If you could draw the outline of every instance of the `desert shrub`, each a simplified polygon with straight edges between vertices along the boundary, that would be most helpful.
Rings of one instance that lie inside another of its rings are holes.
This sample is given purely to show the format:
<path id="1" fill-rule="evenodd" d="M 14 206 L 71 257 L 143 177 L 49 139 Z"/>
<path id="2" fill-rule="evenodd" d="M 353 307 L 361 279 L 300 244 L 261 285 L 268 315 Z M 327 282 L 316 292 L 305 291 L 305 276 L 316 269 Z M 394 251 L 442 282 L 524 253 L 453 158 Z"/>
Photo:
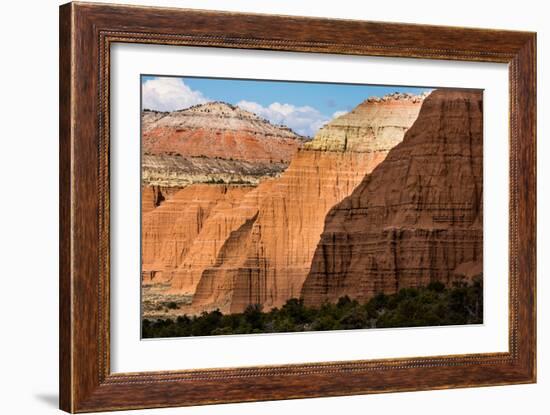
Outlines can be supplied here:
<path id="1" fill-rule="evenodd" d="M 142 322 L 142 336 L 146 338 L 265 333 L 359 329 L 472 324 L 483 323 L 483 286 L 481 278 L 477 278 L 469 285 L 462 283 L 448 289 L 441 283 L 431 283 L 427 287 L 403 289 L 392 295 L 379 294 L 362 304 L 346 296 L 340 298 L 334 303 L 326 302 L 317 307 L 305 307 L 303 299 L 289 299 L 282 307 L 264 311 L 260 305 L 249 305 L 242 313 L 224 314 L 217 310 L 203 313 L 197 316 L 181 316 L 174 320 L 168 319 L 151 320 L 146 318 Z"/>

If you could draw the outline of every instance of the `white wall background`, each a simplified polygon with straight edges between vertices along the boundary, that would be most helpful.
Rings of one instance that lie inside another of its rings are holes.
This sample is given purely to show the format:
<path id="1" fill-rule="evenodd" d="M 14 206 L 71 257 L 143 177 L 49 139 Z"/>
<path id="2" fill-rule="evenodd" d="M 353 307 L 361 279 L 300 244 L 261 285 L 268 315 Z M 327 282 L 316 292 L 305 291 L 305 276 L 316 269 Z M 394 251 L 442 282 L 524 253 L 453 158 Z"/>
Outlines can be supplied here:
<path id="1" fill-rule="evenodd" d="M 58 222 L 58 4 L 57 0 L 28 0 L 3 4 L 1 25 L 2 63 L 0 67 L 0 111 L 2 123 L 0 171 L 0 256 L 2 287 L 0 292 L 1 322 L 0 364 L 1 412 L 13 414 L 45 414 L 57 412 L 57 370 Z M 542 187 L 550 178 L 549 121 L 541 115 L 548 113 L 549 87 L 543 81 L 543 70 L 548 64 L 550 30 L 545 2 L 535 0 L 487 2 L 472 0 L 449 3 L 433 0 L 394 0 L 390 2 L 360 2 L 352 0 L 325 1 L 265 0 L 258 2 L 235 0 L 140 1 L 132 0 L 135 4 L 176 6 L 194 8 L 406 22 L 538 31 L 538 175 L 539 191 L 538 222 L 539 384 L 528 385 L 332 398 L 223 405 L 135 412 L 165 414 L 254 414 L 307 413 L 328 414 L 345 412 L 349 414 L 377 413 L 442 414 L 447 415 L 492 412 L 500 415 L 521 413 L 546 414 L 550 405 L 550 354 L 549 329 L 550 307 L 545 298 L 550 286 L 544 275 L 550 271 L 550 262 L 544 254 L 550 249 L 549 232 L 550 191 Z"/>

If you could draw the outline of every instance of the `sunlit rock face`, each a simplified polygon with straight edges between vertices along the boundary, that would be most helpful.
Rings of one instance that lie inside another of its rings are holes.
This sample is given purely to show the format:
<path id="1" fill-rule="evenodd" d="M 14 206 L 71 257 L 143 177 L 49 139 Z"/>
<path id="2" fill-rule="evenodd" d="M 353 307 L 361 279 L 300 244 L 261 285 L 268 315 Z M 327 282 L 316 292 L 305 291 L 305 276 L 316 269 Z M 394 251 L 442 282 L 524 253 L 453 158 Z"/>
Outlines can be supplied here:
<path id="1" fill-rule="evenodd" d="M 201 232 L 203 225 L 210 215 L 232 208 L 243 201 L 244 195 L 264 180 L 279 176 L 287 168 L 291 158 L 305 140 L 284 126 L 277 126 L 249 112 L 223 102 L 212 102 L 179 111 L 163 112 L 144 110 L 142 114 L 142 156 L 141 160 L 142 196 L 142 273 L 144 284 L 167 283 L 172 280 L 174 273 L 184 260 L 197 235 Z"/>
<path id="2" fill-rule="evenodd" d="M 420 105 L 428 94 L 418 95 L 394 93 L 383 97 L 372 97 L 366 100 L 351 111 L 335 119 L 319 130 L 314 140 L 306 144 L 304 148 L 331 151 L 365 152 L 386 151 L 396 145 L 396 138 L 402 138 L 404 133 L 417 118 Z"/>
<path id="3" fill-rule="evenodd" d="M 173 277 L 173 273 L 183 261 L 195 239 L 210 216 L 228 207 L 232 207 L 241 202 L 243 198 L 252 188 L 247 186 L 195 184 L 178 190 L 171 194 L 157 206 L 142 214 L 142 275 L 144 284 L 169 282 Z M 156 197 L 149 195 L 145 192 L 142 196 L 157 201 L 165 196 L 159 191 Z"/>

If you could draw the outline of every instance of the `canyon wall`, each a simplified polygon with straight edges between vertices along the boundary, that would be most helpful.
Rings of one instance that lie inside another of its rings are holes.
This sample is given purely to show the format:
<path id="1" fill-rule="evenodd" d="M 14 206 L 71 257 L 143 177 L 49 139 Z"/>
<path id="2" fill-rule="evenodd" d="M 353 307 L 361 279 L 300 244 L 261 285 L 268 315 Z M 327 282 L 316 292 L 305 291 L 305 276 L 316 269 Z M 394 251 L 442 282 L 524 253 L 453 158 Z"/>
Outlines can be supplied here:
<path id="1" fill-rule="evenodd" d="M 142 215 L 145 215 L 150 212 L 154 209 L 159 206 L 166 200 L 181 189 L 180 187 L 161 186 L 155 185 L 149 185 L 145 186 L 142 186 L 141 193 L 141 197 Z"/>
<path id="2" fill-rule="evenodd" d="M 181 264 L 174 272 L 170 281 L 171 286 L 170 293 L 174 294 L 193 295 L 205 269 L 215 264 L 218 257 L 226 242 L 234 232 L 238 231 L 244 224 L 256 215 L 260 194 L 269 191 L 272 180 L 267 180 L 251 190 L 234 204 L 220 204 L 203 224 L 201 230 L 194 240 Z"/>
<path id="3" fill-rule="evenodd" d="M 349 195 L 365 176 L 384 159 L 389 150 L 402 140 L 405 132 L 417 117 L 423 98 L 404 94 L 380 99 L 369 99 L 350 112 L 334 120 L 321 129 L 313 140 L 295 154 L 288 168 L 280 177 L 264 181 L 245 195 L 241 204 L 208 217 L 185 257 L 171 279 L 171 292 L 193 294 L 191 312 L 218 308 L 224 312 L 241 312 L 250 304 L 260 304 L 266 309 L 280 306 L 290 298 L 299 296 L 322 232 L 325 217 L 330 208 Z"/>
<path id="4" fill-rule="evenodd" d="M 249 112 L 228 104 L 219 102 L 211 102 L 179 111 L 163 112 L 143 110 L 142 117 L 142 276 L 144 284 L 166 283 L 172 280 L 175 271 L 180 265 L 208 217 L 232 208 L 242 202 L 244 195 L 263 180 L 278 176 L 287 168 L 292 156 L 305 140 L 284 126 L 277 126 Z"/>
<path id="5" fill-rule="evenodd" d="M 482 273 L 482 256 L 483 222 L 482 218 L 483 178 L 482 91 L 435 90 L 425 99 L 416 122 L 406 133 L 402 142 L 391 150 L 386 157 L 357 187 L 351 194 L 331 209 L 326 218 L 320 241 L 316 249 L 309 273 L 302 288 L 301 295 L 307 305 L 318 305 L 326 301 L 337 301 L 339 297 L 346 295 L 361 301 L 367 300 L 377 293 L 394 293 L 401 288 L 423 286 L 437 280 L 447 285 L 460 278 L 469 279 Z"/>
<path id="6" fill-rule="evenodd" d="M 143 284 L 168 282 L 172 277 L 172 273 L 180 264 L 209 216 L 227 207 L 231 208 L 241 201 L 246 193 L 250 191 L 251 187 L 239 186 L 195 184 L 177 191 L 160 205 L 147 212 L 142 212 L 142 272 Z"/>
<path id="7" fill-rule="evenodd" d="M 333 120 L 318 131 L 314 140 L 305 144 L 304 148 L 329 151 L 368 152 L 379 151 L 386 151 L 396 145 L 396 137 L 402 138 L 404 133 L 413 123 L 417 118 L 419 106 L 428 94 L 414 95 L 399 93 L 395 93 L 380 97 L 373 97 L 369 98 L 348 113 Z"/>

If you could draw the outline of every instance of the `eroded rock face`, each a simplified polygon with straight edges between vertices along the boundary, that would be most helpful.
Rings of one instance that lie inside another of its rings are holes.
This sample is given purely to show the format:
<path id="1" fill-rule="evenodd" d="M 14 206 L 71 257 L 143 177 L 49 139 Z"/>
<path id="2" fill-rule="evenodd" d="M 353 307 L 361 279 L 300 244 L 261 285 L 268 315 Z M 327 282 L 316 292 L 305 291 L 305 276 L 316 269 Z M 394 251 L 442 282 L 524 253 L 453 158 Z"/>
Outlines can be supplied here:
<path id="1" fill-rule="evenodd" d="M 471 278 L 482 273 L 482 178 L 482 93 L 478 91 L 437 90 L 425 99 L 416 122 L 406 133 L 403 142 L 392 149 L 383 162 L 374 169 L 349 196 L 332 208 L 327 216 L 320 242 L 316 249 L 309 274 L 302 288 L 302 296 L 307 305 L 318 305 L 326 301 L 335 301 L 344 294 L 364 302 L 377 293 L 394 293 L 401 288 L 422 286 L 436 280 L 448 284 L 459 278 Z"/>
<path id="2" fill-rule="evenodd" d="M 143 216 L 162 204 L 163 202 L 181 189 L 180 187 L 173 187 L 155 186 L 145 185 L 147 186 L 142 186 L 141 195 L 142 214 Z"/>
<path id="3" fill-rule="evenodd" d="M 196 184 L 179 190 L 146 212 L 142 212 L 142 275 L 144 284 L 165 282 L 171 280 L 173 272 L 180 264 L 185 257 L 196 236 L 200 233 L 204 223 L 215 209 L 225 206 L 232 206 L 241 201 L 245 194 L 250 191 L 251 187 L 239 186 L 215 185 L 204 185 Z M 152 188 L 148 192 L 144 191 L 143 198 L 149 193 L 154 205 L 159 199 L 164 197 L 160 190 Z"/>
<path id="4" fill-rule="evenodd" d="M 170 112 L 142 111 L 142 276 L 144 284 L 169 283 L 210 215 L 232 208 L 242 203 L 244 195 L 263 180 L 279 176 L 288 166 L 290 158 L 305 140 L 286 127 L 274 125 L 249 112 L 225 103 L 214 102 L 178 111 Z"/>
<path id="5" fill-rule="evenodd" d="M 272 179 L 264 182 L 259 186 L 251 190 L 239 200 L 234 203 L 228 203 L 218 204 L 204 223 L 199 233 L 194 240 L 185 258 L 172 276 L 170 293 L 177 294 L 194 295 L 204 270 L 215 264 L 222 248 L 231 235 L 257 214 L 260 195 L 264 192 L 268 192 L 272 183 Z"/>
<path id="6" fill-rule="evenodd" d="M 278 178 L 264 182 L 246 195 L 241 205 L 208 218 L 172 281 L 173 290 L 185 293 L 194 293 L 191 311 L 219 308 L 223 312 L 241 312 L 250 304 L 260 304 L 266 309 L 282 305 L 290 298 L 299 296 L 322 231 L 326 214 L 330 208 L 350 194 L 366 175 L 384 159 L 388 151 L 402 140 L 406 128 L 412 124 L 421 106 L 422 98 L 398 97 L 392 99 L 367 101 L 352 112 L 331 122 L 304 148 L 297 152 L 287 170 Z M 339 133 L 345 130 L 346 119 L 355 134 L 349 146 L 343 143 L 351 136 Z M 335 131 L 336 137 L 329 140 L 327 131 Z M 398 112 L 402 112 L 404 121 L 397 122 Z"/>
<path id="7" fill-rule="evenodd" d="M 261 304 L 267 309 L 284 304 L 288 299 L 299 296 L 302 284 L 308 272 L 314 250 L 321 234 L 325 215 L 332 205 L 350 193 L 366 173 L 385 156 L 381 153 L 348 153 L 313 151 L 300 151 L 295 157 L 289 168 L 280 178 L 260 185 L 254 193 L 255 198 L 224 217 L 224 222 L 235 219 L 227 237 L 206 263 L 206 267 L 200 270 L 201 274 L 193 301 L 193 306 L 223 309 L 227 312 L 240 312 L 250 304 Z M 201 263 L 189 256 L 189 262 Z"/>

